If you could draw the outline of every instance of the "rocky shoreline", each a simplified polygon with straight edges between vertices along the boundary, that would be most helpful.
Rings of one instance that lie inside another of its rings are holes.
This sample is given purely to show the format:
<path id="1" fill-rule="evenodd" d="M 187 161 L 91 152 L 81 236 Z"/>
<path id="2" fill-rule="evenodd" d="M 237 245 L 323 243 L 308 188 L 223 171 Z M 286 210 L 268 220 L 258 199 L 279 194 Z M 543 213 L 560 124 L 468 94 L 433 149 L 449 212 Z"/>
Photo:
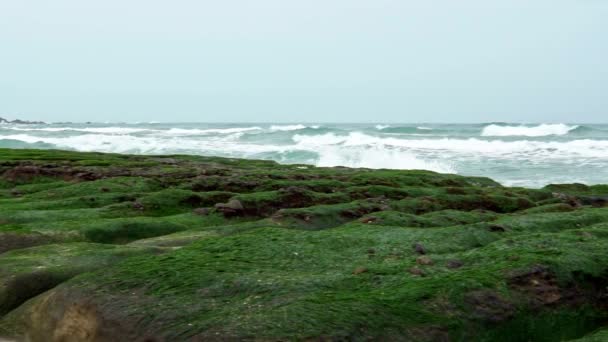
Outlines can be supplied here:
<path id="1" fill-rule="evenodd" d="M 608 336 L 608 185 L 587 186 L 580 184 L 550 185 L 542 189 L 508 188 L 484 177 L 468 177 L 415 170 L 408 171 L 313 167 L 306 165 L 282 165 L 269 161 L 189 156 L 141 156 L 61 151 L 0 149 L 0 337 L 38 341 L 210 341 L 239 340 L 274 341 L 296 340 L 327 341 L 392 340 L 419 341 L 605 341 Z"/>
<path id="2" fill-rule="evenodd" d="M 31 121 L 16 119 L 14 120 L 10 120 L 0 117 L 0 124 L 45 124 L 45 122 L 39 121 Z"/>

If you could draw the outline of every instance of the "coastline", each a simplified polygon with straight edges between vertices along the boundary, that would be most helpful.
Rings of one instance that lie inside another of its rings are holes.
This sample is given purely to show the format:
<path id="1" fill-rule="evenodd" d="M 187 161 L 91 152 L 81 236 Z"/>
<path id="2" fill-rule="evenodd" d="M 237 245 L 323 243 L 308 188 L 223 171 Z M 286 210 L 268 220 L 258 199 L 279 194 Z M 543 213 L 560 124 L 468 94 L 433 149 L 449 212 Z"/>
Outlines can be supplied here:
<path id="1" fill-rule="evenodd" d="M 273 160 L 282 164 L 308 164 L 325 167 L 340 166 L 380 169 L 421 169 L 444 173 L 487 176 L 504 185 L 540 188 L 552 183 L 564 183 L 603 184 L 608 176 L 608 124 L 554 123 L 527 124 L 517 123 L 433 124 L 359 124 L 299 123 L 295 124 L 267 123 L 141 123 L 134 124 L 108 123 L 63 123 L 22 125 L 12 124 L 0 124 L 0 148 L 33 148 L 148 155 L 184 154 L 236 158 Z"/>
<path id="2" fill-rule="evenodd" d="M 280 164 L 273 161 L 184 155 L 127 155 L 50 150 L 0 149 L 0 335 L 38 341 L 48 337 L 100 341 L 148 337 L 153 340 L 316 340 L 353 339 L 437 341 L 448 340 L 567 340 L 579 338 L 603 328 L 608 316 L 608 185 L 563 184 L 534 189 L 505 187 L 486 177 L 470 177 L 419 170 L 393 170 Z M 596 336 L 605 336 L 607 327 Z"/>

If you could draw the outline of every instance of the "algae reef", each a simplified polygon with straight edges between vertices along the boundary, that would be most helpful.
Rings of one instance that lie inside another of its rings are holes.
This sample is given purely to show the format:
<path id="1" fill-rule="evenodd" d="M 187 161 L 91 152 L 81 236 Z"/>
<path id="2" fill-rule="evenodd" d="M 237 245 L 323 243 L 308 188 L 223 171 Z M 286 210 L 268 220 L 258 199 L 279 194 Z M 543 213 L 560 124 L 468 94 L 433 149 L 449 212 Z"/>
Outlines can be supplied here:
<path id="1" fill-rule="evenodd" d="M 390 340 L 411 341 L 605 341 L 608 334 L 608 186 L 573 184 L 551 185 L 541 189 L 508 188 L 484 177 L 467 177 L 416 170 L 381 170 L 282 165 L 269 161 L 176 155 L 166 156 L 125 155 L 61 151 L 0 149 L 0 337 L 36 341 L 186 341 L 243 340 L 276 341 L 294 340 L 331 341 Z"/>

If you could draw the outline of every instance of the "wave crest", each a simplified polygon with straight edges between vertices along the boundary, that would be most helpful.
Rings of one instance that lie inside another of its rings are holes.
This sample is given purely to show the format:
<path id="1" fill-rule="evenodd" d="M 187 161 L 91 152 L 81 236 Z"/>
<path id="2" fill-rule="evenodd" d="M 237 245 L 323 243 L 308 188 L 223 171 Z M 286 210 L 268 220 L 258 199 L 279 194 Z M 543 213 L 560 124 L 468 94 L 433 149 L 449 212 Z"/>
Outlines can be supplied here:
<path id="1" fill-rule="evenodd" d="M 251 127 L 239 127 L 235 128 L 201 129 L 192 129 L 172 128 L 164 132 L 165 134 L 170 135 L 193 135 L 224 134 L 230 134 L 261 130 L 263 128 L 256 126 Z"/>
<path id="2" fill-rule="evenodd" d="M 516 126 L 512 126 L 495 124 L 491 124 L 484 127 L 481 133 L 481 136 L 522 136 L 535 137 L 555 135 L 566 135 L 571 131 L 576 129 L 580 126 L 575 125 L 571 126 L 559 123 L 561 124 L 542 124 L 535 126 L 526 126 L 522 125 Z"/>
<path id="3" fill-rule="evenodd" d="M 288 131 L 299 130 L 307 128 L 307 126 L 301 124 L 298 124 L 294 125 L 274 125 L 270 126 L 270 130 L 275 131 Z"/>

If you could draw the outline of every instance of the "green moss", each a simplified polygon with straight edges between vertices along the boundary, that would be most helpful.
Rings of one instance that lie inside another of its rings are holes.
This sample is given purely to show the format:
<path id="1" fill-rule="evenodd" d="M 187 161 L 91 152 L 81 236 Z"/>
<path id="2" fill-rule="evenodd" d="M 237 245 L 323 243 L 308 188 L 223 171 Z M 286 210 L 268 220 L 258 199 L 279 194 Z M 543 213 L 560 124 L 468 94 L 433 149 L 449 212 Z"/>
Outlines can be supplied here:
<path id="1" fill-rule="evenodd" d="M 608 195 L 608 185 L 595 185 L 589 186 L 584 184 L 576 183 L 571 184 L 550 184 L 543 188 L 548 191 L 560 193 L 564 193 L 578 195 Z"/>
<path id="2" fill-rule="evenodd" d="M 224 218 L 218 215 L 210 215 L 205 217 L 201 217 L 191 214 L 181 214 L 183 215 L 170 216 L 159 218 L 148 217 L 126 218 L 122 218 L 102 220 L 92 223 L 82 230 L 82 234 L 86 240 L 94 242 L 121 244 L 136 240 L 165 235 L 185 230 L 194 226 L 217 225 L 225 222 Z"/>
<path id="3" fill-rule="evenodd" d="M 608 341 L 608 328 L 604 328 L 597 331 L 587 335 L 582 338 L 574 340 L 571 341 L 575 342 L 603 342 Z"/>
<path id="4" fill-rule="evenodd" d="M 608 320 L 605 288 L 608 284 L 608 208 L 592 198 L 606 195 L 606 186 L 552 185 L 540 190 L 504 187 L 486 178 L 442 174 L 419 170 L 379 170 L 280 165 L 274 162 L 197 156 L 136 156 L 79 152 L 0 149 L 0 317 L 0 334 L 18 338 L 53 335 L 66 311 L 85 303 L 100 330 L 114 334 L 108 339 L 123 340 L 133 336 L 148 336 L 162 340 L 248 340 L 296 340 L 319 339 L 335 340 L 496 341 L 545 341 L 602 338 L 603 331 L 590 335 Z M 238 201 L 232 210 L 215 204 Z"/>
<path id="5" fill-rule="evenodd" d="M 374 225 L 392 226 L 413 227 L 433 227 L 450 226 L 475 223 L 495 220 L 498 216 L 496 213 L 492 212 L 478 210 L 468 211 L 446 210 L 435 211 L 420 215 L 416 215 L 394 211 L 384 211 L 372 214 L 361 219 L 362 222 Z"/>
<path id="6" fill-rule="evenodd" d="M 141 248 L 81 243 L 66 243 L 62 244 L 53 244 L 16 250 L 0 254 L 0 316 L 15 308 L 26 300 L 35 296 L 78 274 L 106 267 L 128 257 L 143 254 L 148 254 L 154 250 Z"/>
<path id="7" fill-rule="evenodd" d="M 75 279 L 72 286 L 89 287 L 103 304 L 107 294 L 122 296 L 122 300 L 129 301 L 129 293 L 143 291 L 145 314 L 155 326 L 149 328 L 167 338 L 189 338 L 201 331 L 226 336 L 253 336 L 269 339 L 321 336 L 347 337 L 362 328 L 371 336 L 382 336 L 386 332 L 427 324 L 444 326 L 455 336 L 465 336 L 474 340 L 492 340 L 504 336 L 504 332 L 516 327 L 523 333 L 535 327 L 534 335 L 548 341 L 566 337 L 575 338 L 595 327 L 605 315 L 591 308 L 575 311 L 544 312 L 542 317 L 533 311 L 526 313 L 528 302 L 515 300 L 517 291 L 508 287 L 508 270 L 526 269 L 537 264 L 548 265 L 564 284 L 576 280 L 578 274 L 600 275 L 608 256 L 604 242 L 591 238 L 580 242 L 576 233 L 564 232 L 545 235 L 511 236 L 512 242 L 501 240 L 475 248 L 463 245 L 459 253 L 448 236 L 476 234 L 474 230 L 446 232 L 445 238 L 433 231 L 383 227 L 375 229 L 360 224 L 337 229 L 310 232 L 277 228 L 263 228 L 226 237 L 209 237 L 182 249 L 156 257 L 136 258 L 102 273 L 92 273 Z M 464 302 L 467 294 L 479 289 L 487 289 L 506 293 L 505 298 L 512 296 L 515 310 L 520 310 L 520 317 L 503 325 L 488 325 L 493 315 L 481 316 Z M 421 278 L 408 273 L 407 269 L 415 265 L 416 254 L 410 244 L 421 240 L 428 248 L 428 256 L 434 261 L 434 265 L 422 266 L 427 276 Z M 462 260 L 464 267 L 455 271 L 445 267 L 447 261 L 455 258 Z M 457 317 L 441 309 L 451 301 Z M 184 308 L 181 303 L 191 303 L 192 296 L 196 296 L 197 304 Z M 362 266 L 366 271 L 360 274 L 352 273 Z M 548 246 L 539 252 L 539 243 Z M 509 259 L 510 255 L 518 255 L 518 260 Z M 166 323 L 162 317 L 174 317 Z M 580 321 L 571 321 L 575 314 Z M 552 250 L 562 251 L 556 255 Z"/>
<path id="8" fill-rule="evenodd" d="M 547 204 L 536 207 L 535 207 L 522 211 L 521 214 L 531 214 L 539 213 L 562 212 L 569 212 L 575 210 L 575 208 L 568 204 L 564 203 L 553 203 L 551 204 Z"/>
<path id="9" fill-rule="evenodd" d="M 136 200 L 143 205 L 143 209 L 148 215 L 161 216 L 172 215 L 185 212 L 190 211 L 194 208 L 212 206 L 217 203 L 221 203 L 226 201 L 234 195 L 234 193 L 218 191 L 213 191 L 201 193 L 178 189 L 165 189 L 160 191 L 147 194 Z"/>

